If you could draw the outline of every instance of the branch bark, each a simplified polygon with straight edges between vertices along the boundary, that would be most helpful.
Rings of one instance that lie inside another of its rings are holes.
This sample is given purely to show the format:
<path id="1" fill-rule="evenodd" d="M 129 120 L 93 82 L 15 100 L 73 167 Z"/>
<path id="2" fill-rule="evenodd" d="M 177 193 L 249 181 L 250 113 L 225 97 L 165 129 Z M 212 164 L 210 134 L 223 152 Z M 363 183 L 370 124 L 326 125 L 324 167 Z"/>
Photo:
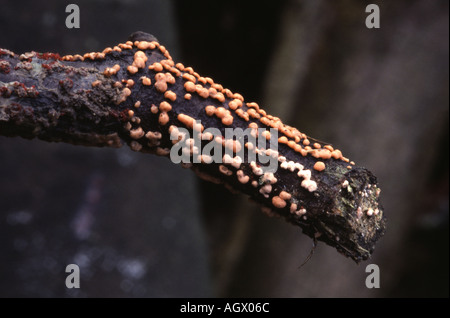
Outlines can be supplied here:
<path id="1" fill-rule="evenodd" d="M 266 214 L 284 217 L 288 222 L 300 226 L 308 236 L 326 243 L 357 262 L 369 258 L 378 239 L 384 234 L 386 221 L 379 199 L 380 190 L 375 177 L 371 172 L 356 165 L 331 146 L 313 139 L 268 114 L 255 103 L 247 103 L 241 95 L 233 93 L 206 77 L 202 77 L 191 68 L 173 61 L 168 51 L 151 35 L 136 31 L 127 42 L 101 52 L 61 57 L 57 54 L 32 52 L 19 55 L 0 48 L 0 135 L 100 147 L 119 147 L 125 142 L 135 151 L 167 156 L 178 141 L 170 138 L 183 128 L 206 139 L 212 139 L 201 129 L 216 128 L 222 133 L 218 141 L 221 148 L 230 147 L 234 149 L 231 163 L 208 163 L 207 157 L 200 157 L 201 162 L 183 165 L 192 169 L 201 177 L 214 182 L 222 183 L 229 189 L 247 194 L 255 201 L 261 204 Z M 277 151 L 270 154 L 277 158 L 277 170 L 272 173 L 262 173 L 260 168 L 264 164 L 258 160 L 250 161 L 248 156 L 239 157 L 237 148 L 244 147 L 249 151 L 266 152 L 272 141 L 268 133 L 257 137 L 269 139 L 263 148 L 225 139 L 224 128 L 254 128 L 276 129 L 279 135 Z M 193 120 L 201 120 L 202 128 L 195 127 Z M 198 145 L 200 155 L 205 146 L 203 142 Z M 196 151 L 191 148 L 190 158 L 194 158 Z"/>

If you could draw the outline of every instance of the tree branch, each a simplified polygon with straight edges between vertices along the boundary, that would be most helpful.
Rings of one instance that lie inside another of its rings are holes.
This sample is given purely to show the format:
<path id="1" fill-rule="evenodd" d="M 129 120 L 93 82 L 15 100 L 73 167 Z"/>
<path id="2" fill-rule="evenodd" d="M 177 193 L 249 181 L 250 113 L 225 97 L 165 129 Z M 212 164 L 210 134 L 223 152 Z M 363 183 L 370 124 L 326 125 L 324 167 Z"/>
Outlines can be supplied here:
<path id="1" fill-rule="evenodd" d="M 379 202 L 380 189 L 372 172 L 357 166 L 330 145 L 316 141 L 292 127 L 282 124 L 278 118 L 267 114 L 255 103 L 245 102 L 242 96 L 222 87 L 210 78 L 202 77 L 191 68 L 174 62 L 165 48 L 151 35 L 137 31 L 124 43 L 97 53 L 61 57 L 57 54 L 32 52 L 19 55 L 0 48 L 0 135 L 101 147 L 120 147 L 123 141 L 136 151 L 168 156 L 175 145 L 190 144 L 188 156 L 193 162 L 197 158 L 200 163 L 186 163 L 182 165 L 191 168 L 201 177 L 213 182 L 222 183 L 229 189 L 248 194 L 255 201 L 261 204 L 266 214 L 284 217 L 287 221 L 301 227 L 308 236 L 323 241 L 357 262 L 369 258 L 377 241 L 385 232 L 385 218 Z M 248 141 L 240 142 L 226 137 L 225 128 L 251 128 L 259 140 L 264 139 L 263 146 Z M 208 163 L 211 157 L 202 152 L 209 141 L 218 143 L 224 154 L 227 148 L 231 150 L 230 162 Z M 261 159 L 250 160 L 249 154 L 240 155 L 240 149 L 275 158 L 277 170 L 273 172 L 263 172 L 264 165 Z M 198 136 L 203 140 L 195 145 L 183 132 L 183 128 L 188 129 L 190 136 Z M 258 128 L 275 129 L 275 134 L 257 132 Z M 211 128 L 217 128 L 221 135 L 213 136 L 206 131 Z M 195 126 L 195 120 L 201 120 L 201 126 Z M 273 151 L 273 144 L 279 147 Z"/>

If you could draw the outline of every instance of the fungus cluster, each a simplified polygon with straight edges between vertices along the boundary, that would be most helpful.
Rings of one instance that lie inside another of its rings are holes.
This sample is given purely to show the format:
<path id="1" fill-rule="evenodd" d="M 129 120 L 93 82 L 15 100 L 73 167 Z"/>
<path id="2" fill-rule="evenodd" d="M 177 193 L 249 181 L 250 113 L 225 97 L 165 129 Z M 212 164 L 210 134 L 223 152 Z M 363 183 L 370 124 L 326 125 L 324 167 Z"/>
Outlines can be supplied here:
<path id="1" fill-rule="evenodd" d="M 273 151 L 272 155 L 277 156 L 280 171 L 295 174 L 299 179 L 299 185 L 308 192 L 317 191 L 319 175 L 327 170 L 327 161 L 342 161 L 348 170 L 355 164 L 342 155 L 341 151 L 329 145 L 311 141 L 310 137 L 294 128 L 284 124 L 279 118 L 268 114 L 256 102 L 246 102 L 241 94 L 235 93 L 219 84 L 214 82 L 212 78 L 200 76 L 192 67 L 187 67 L 180 63 L 175 63 L 166 48 L 155 41 L 147 41 L 143 39 L 123 43 L 99 53 L 88 53 L 80 57 L 69 55 L 62 57 L 63 61 L 107 59 L 116 52 L 130 51 L 133 56 L 130 65 L 126 66 L 126 73 L 121 74 L 124 78 L 116 82 L 126 84 L 121 93 L 120 105 L 130 99 L 134 106 L 128 110 L 128 121 L 123 125 L 131 138 L 132 149 L 139 151 L 144 147 L 152 149 L 158 154 L 169 155 L 171 144 L 161 144 L 162 136 L 167 135 L 181 127 L 193 130 L 196 120 L 205 120 L 213 127 L 220 128 L 232 127 L 251 128 L 254 137 L 271 140 L 270 128 L 278 130 L 278 145 L 287 155 L 283 155 L 278 151 Z M 201 140 L 212 140 L 222 144 L 224 148 L 231 149 L 236 156 L 232 157 L 225 155 L 222 163 L 201 172 L 200 177 L 210 174 L 214 177 L 220 176 L 233 178 L 241 185 L 249 183 L 258 189 L 258 193 L 275 209 L 287 209 L 292 216 L 299 217 L 305 214 L 306 210 L 297 198 L 300 190 L 277 183 L 276 172 L 269 177 L 264 173 L 260 163 L 256 161 L 247 162 L 237 154 L 242 146 L 237 140 L 226 140 L 225 136 L 202 135 L 203 124 L 199 131 Z M 144 112 L 145 108 L 150 108 L 150 112 L 155 115 L 161 131 L 157 134 L 149 130 L 145 130 L 146 123 L 142 121 L 139 114 Z M 200 152 L 201 145 L 194 146 L 190 138 L 185 140 L 179 139 L 190 147 L 189 156 L 197 156 L 201 164 L 211 165 L 211 157 Z M 147 105 L 145 100 L 134 101 L 134 97 L 139 91 L 144 89 L 159 97 L 152 99 L 152 104 Z M 121 67 L 117 64 L 105 68 L 103 74 L 108 77 L 118 77 Z M 249 141 L 242 145 L 249 151 L 257 153 L 272 152 L 269 147 L 261 149 Z M 294 153 L 309 159 L 301 163 L 293 154 Z M 195 99 L 195 106 L 185 107 L 186 102 Z M 97 79 L 92 83 L 93 87 L 99 84 Z M 155 100 L 159 100 L 159 106 L 155 106 Z M 211 173 L 211 169 L 217 169 L 217 173 Z M 233 182 L 225 178 L 225 182 L 233 184 Z M 267 129 L 258 134 L 260 128 Z M 218 119 L 208 121 L 208 117 Z M 158 52 L 162 58 L 156 58 Z M 193 169 L 198 172 L 202 169 Z"/>

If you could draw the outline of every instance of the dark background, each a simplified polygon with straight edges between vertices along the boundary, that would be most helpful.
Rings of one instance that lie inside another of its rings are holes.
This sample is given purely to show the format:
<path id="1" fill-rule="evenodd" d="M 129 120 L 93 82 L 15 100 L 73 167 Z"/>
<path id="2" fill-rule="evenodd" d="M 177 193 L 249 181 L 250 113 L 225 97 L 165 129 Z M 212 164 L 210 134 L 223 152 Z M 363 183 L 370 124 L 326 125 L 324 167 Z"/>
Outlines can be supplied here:
<path id="1" fill-rule="evenodd" d="M 338 145 L 344 154 L 375 173 L 382 189 L 381 197 L 388 220 L 388 232 L 378 245 L 372 259 L 357 265 L 324 244 L 319 244 L 311 260 L 303 268 L 298 268 L 310 252 L 313 243 L 296 228 L 281 220 L 268 218 L 243 196 L 231 194 L 221 187 L 201 181 L 192 173 L 163 158 L 135 153 L 128 149 L 100 149 L 0 137 L 0 296 L 9 297 L 350 297 L 448 297 L 449 245 L 448 222 L 448 139 L 449 109 L 448 42 L 449 36 L 448 1 L 352 1 L 348 0 L 328 1 L 192 1 L 96 0 L 75 1 L 81 10 L 81 29 L 67 29 L 65 8 L 71 1 L 0 1 L 0 46 L 18 53 L 34 50 L 71 54 L 97 51 L 124 41 L 136 29 L 152 33 L 169 49 L 173 58 L 263 106 L 267 111 L 311 136 Z M 379 4 L 381 11 L 381 29 L 365 28 L 365 6 L 370 3 Z M 81 270 L 81 288 L 69 290 L 65 286 L 65 265 L 77 263 Z M 365 288 L 365 267 L 371 263 L 379 264 L 381 272 L 381 289 Z"/>

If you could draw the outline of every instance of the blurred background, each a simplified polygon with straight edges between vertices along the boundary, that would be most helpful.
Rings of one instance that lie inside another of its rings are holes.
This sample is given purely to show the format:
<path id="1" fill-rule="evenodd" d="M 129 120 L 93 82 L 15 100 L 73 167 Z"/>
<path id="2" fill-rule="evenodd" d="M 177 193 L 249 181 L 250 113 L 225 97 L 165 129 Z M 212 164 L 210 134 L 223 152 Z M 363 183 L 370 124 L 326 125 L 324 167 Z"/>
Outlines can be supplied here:
<path id="1" fill-rule="evenodd" d="M 126 40 L 132 32 L 140 30 L 153 34 L 168 48 L 173 58 L 231 89 L 309 135 L 339 146 L 347 157 L 375 173 L 382 190 L 381 197 L 388 220 L 388 231 L 378 244 L 372 259 L 358 265 L 320 242 L 311 260 L 299 269 L 312 247 L 312 241 L 297 228 L 282 220 L 269 218 L 243 196 L 231 194 L 222 187 L 201 181 L 191 172 L 173 164 L 165 158 L 135 153 L 128 149 L 101 149 L 0 137 L 0 297 L 449 297 L 449 205 L 448 200 L 449 168 L 449 14 L 448 1 L 404 0 L 389 1 L 325 0 L 239 1 L 88 0 L 0 1 L 0 47 L 19 53 L 33 50 L 71 54 L 98 51 Z M 67 289 L 65 267 L 72 263 L 79 264 L 81 273 L 81 289 Z M 366 265 L 377 263 L 381 272 L 381 289 L 365 288 Z M 378 4 L 381 12 L 381 29 L 367 29 L 365 7 L 370 3 Z M 65 7 L 75 2 L 81 9 L 81 29 L 67 29 Z"/>

